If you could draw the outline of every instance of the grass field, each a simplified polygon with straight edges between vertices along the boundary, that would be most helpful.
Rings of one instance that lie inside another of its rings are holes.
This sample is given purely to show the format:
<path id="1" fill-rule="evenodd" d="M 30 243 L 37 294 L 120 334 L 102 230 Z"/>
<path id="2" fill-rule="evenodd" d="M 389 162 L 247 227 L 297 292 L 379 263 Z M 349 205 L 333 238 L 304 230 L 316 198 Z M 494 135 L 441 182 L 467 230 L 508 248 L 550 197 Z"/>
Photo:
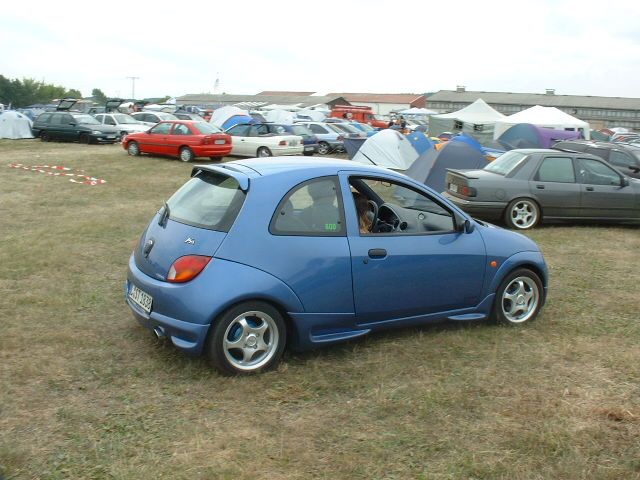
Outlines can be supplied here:
<path id="1" fill-rule="evenodd" d="M 277 371 L 246 378 L 222 378 L 202 360 L 186 357 L 135 323 L 122 296 L 128 258 L 146 224 L 168 196 L 187 179 L 192 166 L 170 159 L 128 156 L 120 146 L 92 146 L 24 140 L 0 143 L 0 478 L 13 479 L 625 479 L 640 478 L 640 323 L 639 289 L 640 231 L 639 227 L 553 226 L 539 228 L 527 234 L 540 244 L 551 270 L 550 295 L 539 320 L 516 330 L 485 324 L 445 324 L 390 332 L 304 354 L 287 354 Z M 107 182 L 94 186 L 70 183 L 67 177 L 55 177 L 8 167 L 11 162 L 33 165 L 65 165 Z"/>

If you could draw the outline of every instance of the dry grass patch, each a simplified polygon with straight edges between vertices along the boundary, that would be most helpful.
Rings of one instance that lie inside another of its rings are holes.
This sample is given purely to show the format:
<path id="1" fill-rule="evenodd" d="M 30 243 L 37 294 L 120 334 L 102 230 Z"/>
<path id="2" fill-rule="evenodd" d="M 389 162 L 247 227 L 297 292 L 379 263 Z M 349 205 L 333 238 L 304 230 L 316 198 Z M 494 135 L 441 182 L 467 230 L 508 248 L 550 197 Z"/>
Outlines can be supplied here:
<path id="1" fill-rule="evenodd" d="M 120 146 L 91 146 L 33 141 L 0 141 L 0 326 L 0 475 L 13 479 L 225 479 L 338 479 L 455 479 L 640 478 L 640 331 L 635 290 L 639 283 L 640 231 L 637 227 L 545 226 L 527 234 L 541 245 L 551 271 L 550 297 L 540 319 L 524 328 L 512 329 L 483 324 L 443 324 L 376 334 L 358 341 L 301 354 L 288 353 L 277 371 L 242 379 L 221 378 L 200 359 L 187 358 L 136 324 L 122 299 L 127 260 L 144 227 L 162 202 L 188 177 L 191 166 L 170 159 L 128 156 Z M 10 162 L 61 164 L 107 180 L 107 184 L 91 187 L 4 166 Z"/>

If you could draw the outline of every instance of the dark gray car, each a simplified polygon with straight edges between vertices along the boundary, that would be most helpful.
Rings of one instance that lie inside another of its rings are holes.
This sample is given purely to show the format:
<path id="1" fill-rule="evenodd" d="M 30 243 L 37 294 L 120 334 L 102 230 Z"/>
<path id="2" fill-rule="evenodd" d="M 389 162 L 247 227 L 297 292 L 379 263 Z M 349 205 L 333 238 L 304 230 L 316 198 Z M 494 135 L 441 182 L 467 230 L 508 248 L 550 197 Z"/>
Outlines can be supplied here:
<path id="1" fill-rule="evenodd" d="M 481 170 L 449 170 L 446 179 L 447 191 L 443 193 L 448 199 L 471 215 L 492 220 L 503 219 L 510 228 L 523 229 L 531 228 L 543 220 L 562 220 L 603 221 L 623 223 L 640 223 L 640 181 L 625 176 L 594 155 L 577 152 L 566 152 L 548 149 L 515 149 L 504 154 Z"/>

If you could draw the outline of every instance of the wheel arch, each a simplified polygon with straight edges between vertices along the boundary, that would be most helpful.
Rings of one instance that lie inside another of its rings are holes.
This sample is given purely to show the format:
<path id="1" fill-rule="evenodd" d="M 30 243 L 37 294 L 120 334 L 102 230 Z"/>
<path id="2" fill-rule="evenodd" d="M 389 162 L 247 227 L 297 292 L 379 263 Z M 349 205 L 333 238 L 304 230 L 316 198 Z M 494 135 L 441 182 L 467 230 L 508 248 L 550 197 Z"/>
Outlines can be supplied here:
<path id="1" fill-rule="evenodd" d="M 530 270 L 538 276 L 543 286 L 543 303 L 546 296 L 546 292 L 548 285 L 548 270 L 540 252 L 527 251 L 525 252 L 520 252 L 506 259 L 500 266 L 488 285 L 487 293 L 495 293 L 500 285 L 507 276 L 514 271 L 521 268 Z"/>

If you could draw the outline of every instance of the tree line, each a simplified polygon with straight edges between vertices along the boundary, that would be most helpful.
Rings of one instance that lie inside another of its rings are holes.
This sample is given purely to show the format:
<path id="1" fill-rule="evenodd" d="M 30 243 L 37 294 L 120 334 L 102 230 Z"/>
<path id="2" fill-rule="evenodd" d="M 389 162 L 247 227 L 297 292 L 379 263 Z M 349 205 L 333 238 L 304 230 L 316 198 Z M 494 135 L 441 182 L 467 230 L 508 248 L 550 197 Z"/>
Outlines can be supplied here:
<path id="1" fill-rule="evenodd" d="M 0 103 L 7 105 L 11 104 L 15 108 L 23 108 L 33 104 L 41 103 L 46 104 L 57 98 L 63 98 L 67 97 L 78 98 L 82 98 L 81 91 L 74 89 L 67 89 L 64 87 L 51 84 L 46 84 L 31 78 L 15 79 L 9 79 L 0 74 Z"/>

